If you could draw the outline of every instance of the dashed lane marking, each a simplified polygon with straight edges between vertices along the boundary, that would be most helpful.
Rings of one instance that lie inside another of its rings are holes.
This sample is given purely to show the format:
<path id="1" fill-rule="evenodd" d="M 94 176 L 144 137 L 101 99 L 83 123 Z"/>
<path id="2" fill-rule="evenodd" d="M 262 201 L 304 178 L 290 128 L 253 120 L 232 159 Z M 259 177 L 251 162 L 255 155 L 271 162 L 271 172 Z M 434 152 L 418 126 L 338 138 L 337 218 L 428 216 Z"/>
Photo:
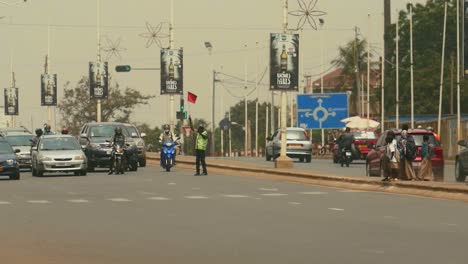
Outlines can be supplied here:
<path id="1" fill-rule="evenodd" d="M 224 194 L 220 196 L 222 196 L 228 198 L 246 198 L 250 197 L 248 195 L 232 194 Z"/>
<path id="2" fill-rule="evenodd" d="M 290 205 L 299 205 L 302 203 L 296 202 L 289 202 Z"/>
<path id="3" fill-rule="evenodd" d="M 184 198 L 191 199 L 208 199 L 208 197 L 204 196 L 184 196 Z"/>
<path id="4" fill-rule="evenodd" d="M 146 199 L 151 200 L 161 201 L 170 200 L 170 198 L 164 197 L 149 197 Z"/>
<path id="5" fill-rule="evenodd" d="M 171 183 L 168 183 L 168 185 L 175 185 L 177 184 L 173 182 L 169 182 Z"/>
<path id="6" fill-rule="evenodd" d="M 264 196 L 286 196 L 289 194 L 279 193 L 265 193 L 260 195 Z"/>
<path id="7" fill-rule="evenodd" d="M 12 204 L 10 202 L 6 201 L 0 201 L 0 205 L 5 205 Z"/>
<path id="8" fill-rule="evenodd" d="M 273 192 L 274 191 L 278 191 L 278 189 L 276 188 L 259 188 L 260 191 L 269 191 Z"/>
<path id="9" fill-rule="evenodd" d="M 336 211 L 344 211 L 344 209 L 340 208 L 328 208 L 329 210 Z"/>
<path id="10" fill-rule="evenodd" d="M 132 201 L 126 198 L 111 198 L 107 200 L 110 200 L 108 201 L 117 202 L 130 202 Z"/>
<path id="11" fill-rule="evenodd" d="M 310 191 L 306 192 L 299 192 L 299 194 L 310 195 L 323 195 L 328 194 L 327 192 L 313 191 Z"/>
<path id="12" fill-rule="evenodd" d="M 30 203 L 37 204 L 50 204 L 51 202 L 47 200 L 29 200 L 26 202 Z"/>
<path id="13" fill-rule="evenodd" d="M 72 200 L 68 200 L 68 202 L 75 203 L 88 203 L 91 201 L 84 199 L 70 199 Z"/>

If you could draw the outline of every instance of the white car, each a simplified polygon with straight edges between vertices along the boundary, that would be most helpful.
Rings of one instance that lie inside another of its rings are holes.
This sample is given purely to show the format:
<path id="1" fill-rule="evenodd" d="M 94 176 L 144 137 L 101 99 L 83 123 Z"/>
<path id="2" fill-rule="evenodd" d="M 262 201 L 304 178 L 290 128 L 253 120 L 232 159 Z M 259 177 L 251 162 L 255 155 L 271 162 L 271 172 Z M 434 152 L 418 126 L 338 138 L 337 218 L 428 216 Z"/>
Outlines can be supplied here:
<path id="1" fill-rule="evenodd" d="M 87 173 L 87 158 L 76 138 L 70 135 L 47 135 L 41 137 L 37 145 L 32 149 L 32 172 L 33 176 L 43 176 L 44 173 L 55 172 L 74 172 L 76 176 L 81 175 L 85 176 Z"/>
<path id="2" fill-rule="evenodd" d="M 312 154 L 312 142 L 306 130 L 302 128 L 294 127 L 288 127 L 286 130 L 287 147 L 286 148 L 286 155 L 291 158 L 298 158 L 302 162 L 311 162 Z M 279 128 L 272 136 L 267 138 L 268 141 L 266 147 L 266 160 L 269 161 L 276 158 L 280 155 L 281 147 L 281 131 Z"/>

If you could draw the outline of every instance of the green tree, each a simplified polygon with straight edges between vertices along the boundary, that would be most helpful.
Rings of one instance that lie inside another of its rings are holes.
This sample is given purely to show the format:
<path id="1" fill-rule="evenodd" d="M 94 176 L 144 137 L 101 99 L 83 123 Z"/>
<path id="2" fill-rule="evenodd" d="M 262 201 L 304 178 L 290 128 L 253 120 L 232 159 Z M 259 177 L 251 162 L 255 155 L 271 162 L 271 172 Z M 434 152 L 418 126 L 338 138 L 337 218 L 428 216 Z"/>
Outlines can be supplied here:
<path id="1" fill-rule="evenodd" d="M 71 133 L 78 134 L 80 129 L 83 124 L 96 120 L 96 101 L 89 96 L 89 81 L 87 77 L 83 77 L 76 85 L 75 87 L 71 87 L 69 82 L 65 84 L 63 98 L 58 106 L 61 116 L 62 126 L 67 127 L 71 130 Z M 109 86 L 109 96 L 107 100 L 102 100 L 101 111 L 101 121 L 129 122 L 130 116 L 136 106 L 148 104 L 148 100 L 155 96 L 144 95 L 137 90 L 128 87 L 122 90 L 117 83 Z"/>

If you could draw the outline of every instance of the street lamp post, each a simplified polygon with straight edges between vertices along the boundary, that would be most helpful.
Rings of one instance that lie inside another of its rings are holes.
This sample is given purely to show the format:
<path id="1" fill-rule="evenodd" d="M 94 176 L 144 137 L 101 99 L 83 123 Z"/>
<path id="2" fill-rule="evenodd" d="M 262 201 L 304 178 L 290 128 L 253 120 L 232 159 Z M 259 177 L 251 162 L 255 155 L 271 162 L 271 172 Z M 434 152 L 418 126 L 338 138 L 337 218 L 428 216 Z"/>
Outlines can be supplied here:
<path id="1" fill-rule="evenodd" d="M 208 41 L 204 43 L 206 48 L 208 49 L 208 51 L 210 58 L 211 64 L 210 69 L 210 73 L 212 70 L 212 77 L 210 75 L 210 79 L 212 78 L 212 106 L 211 125 L 212 130 L 211 135 L 211 155 L 213 155 L 214 157 L 215 147 L 215 98 L 216 94 L 215 93 L 216 72 L 213 68 L 212 53 L 213 45 Z"/>

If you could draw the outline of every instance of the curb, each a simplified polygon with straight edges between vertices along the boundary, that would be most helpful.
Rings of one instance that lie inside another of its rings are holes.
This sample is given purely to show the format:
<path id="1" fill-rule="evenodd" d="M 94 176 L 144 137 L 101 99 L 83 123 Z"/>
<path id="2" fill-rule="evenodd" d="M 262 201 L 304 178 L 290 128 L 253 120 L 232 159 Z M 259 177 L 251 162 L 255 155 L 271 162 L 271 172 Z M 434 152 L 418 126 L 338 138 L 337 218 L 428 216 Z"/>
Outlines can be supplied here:
<path id="1" fill-rule="evenodd" d="M 208 160 L 207 166 L 213 168 L 244 173 L 251 173 L 269 176 L 283 177 L 289 181 L 302 181 L 313 184 L 330 187 L 334 187 L 361 190 L 413 195 L 443 199 L 459 200 L 468 202 L 468 185 L 462 185 L 446 184 L 435 182 L 382 182 L 380 178 L 357 177 L 329 175 L 321 173 L 298 171 L 272 168 L 256 167 L 238 163 L 234 165 L 218 161 L 212 163 Z M 178 156 L 177 163 L 195 166 L 195 157 L 189 156 Z M 159 155 L 154 155 L 150 154 L 146 157 L 151 160 L 160 160 Z"/>

